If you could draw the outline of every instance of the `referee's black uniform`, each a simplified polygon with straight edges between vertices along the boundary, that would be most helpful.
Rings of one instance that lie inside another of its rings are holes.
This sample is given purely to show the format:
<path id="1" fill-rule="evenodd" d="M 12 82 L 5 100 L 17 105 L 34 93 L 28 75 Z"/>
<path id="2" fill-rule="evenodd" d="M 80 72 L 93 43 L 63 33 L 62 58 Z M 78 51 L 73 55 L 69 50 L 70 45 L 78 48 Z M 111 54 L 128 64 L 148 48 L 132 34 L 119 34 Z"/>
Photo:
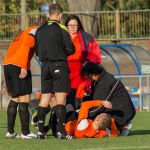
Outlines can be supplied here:
<path id="1" fill-rule="evenodd" d="M 70 86 L 70 82 L 69 69 L 67 61 L 67 56 L 72 54 L 76 51 L 68 33 L 66 27 L 58 22 L 59 21 L 50 20 L 44 24 L 40 27 L 38 29 L 35 36 L 36 41 L 35 46 L 36 44 L 36 54 L 39 58 L 42 63 L 41 70 L 41 92 L 42 94 L 51 93 L 55 93 L 59 92 L 64 93 L 69 92 L 71 88 Z M 71 138 L 67 134 L 65 130 L 66 110 L 65 105 L 61 104 L 56 104 L 52 109 L 53 114 L 54 118 L 57 118 L 54 127 L 52 127 L 52 130 L 54 130 L 54 135 L 58 138 L 68 139 L 68 137 Z M 38 109 L 38 123 L 39 127 L 38 138 L 43 138 L 44 136 L 44 125 L 46 114 L 46 107 L 39 106 Z"/>
<path id="2" fill-rule="evenodd" d="M 50 20 L 44 24 L 40 27 L 38 29 L 35 36 L 36 40 L 36 54 L 39 58 L 42 63 L 41 72 L 41 92 L 43 93 L 62 92 L 68 92 L 71 90 L 70 89 L 69 68 L 67 62 L 67 57 L 75 52 L 75 49 L 68 32 L 66 27 L 58 22 L 59 21 Z"/>

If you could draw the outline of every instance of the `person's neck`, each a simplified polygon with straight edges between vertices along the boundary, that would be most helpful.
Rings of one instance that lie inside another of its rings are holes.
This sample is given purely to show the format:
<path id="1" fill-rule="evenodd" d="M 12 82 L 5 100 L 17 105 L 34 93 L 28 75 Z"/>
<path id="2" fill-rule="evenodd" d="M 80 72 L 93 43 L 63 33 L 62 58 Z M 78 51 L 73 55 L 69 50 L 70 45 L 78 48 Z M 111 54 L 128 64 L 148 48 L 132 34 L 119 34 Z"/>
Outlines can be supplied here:
<path id="1" fill-rule="evenodd" d="M 72 39 L 78 34 L 76 33 L 71 34 L 70 32 L 70 37 L 71 35 Z"/>
<path id="2" fill-rule="evenodd" d="M 50 19 L 51 20 L 57 21 L 60 22 L 59 17 L 55 16 L 51 16 Z"/>
<path id="3" fill-rule="evenodd" d="M 98 128 L 97 124 L 95 124 L 94 120 L 92 123 L 93 129 L 97 131 L 98 133 L 99 131 L 99 126 Z"/>

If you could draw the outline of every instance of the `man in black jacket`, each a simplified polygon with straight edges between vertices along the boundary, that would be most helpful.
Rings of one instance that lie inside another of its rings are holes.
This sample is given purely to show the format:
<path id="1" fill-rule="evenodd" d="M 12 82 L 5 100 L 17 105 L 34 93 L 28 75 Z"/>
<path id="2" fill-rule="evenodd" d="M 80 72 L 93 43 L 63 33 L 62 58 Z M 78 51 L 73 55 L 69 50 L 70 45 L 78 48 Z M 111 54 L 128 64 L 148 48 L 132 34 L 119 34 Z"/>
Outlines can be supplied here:
<path id="1" fill-rule="evenodd" d="M 120 127 L 126 125 L 132 120 L 136 113 L 134 106 L 128 93 L 122 82 L 114 77 L 114 76 L 107 72 L 105 70 L 101 65 L 94 64 L 94 63 L 89 62 L 85 64 L 82 69 L 82 75 L 87 76 L 93 83 L 92 92 L 90 98 L 92 98 L 94 100 L 98 100 L 98 99 L 102 101 L 105 100 L 111 101 L 112 105 L 112 109 L 105 109 L 104 107 L 94 108 L 89 112 L 89 118 L 94 118 L 94 117 L 102 112 L 106 112 L 110 114 L 114 117 L 117 127 Z"/>
<path id="2" fill-rule="evenodd" d="M 75 49 L 73 43 L 72 43 L 66 27 L 60 23 L 62 16 L 63 10 L 59 4 L 52 4 L 49 8 L 49 12 L 50 20 L 38 28 L 38 29 L 35 36 L 36 38 L 36 55 L 40 58 L 38 59 L 42 62 L 41 71 L 41 99 L 38 110 L 38 120 L 39 128 L 38 137 L 41 138 L 45 138 L 44 133 L 44 125 L 46 114 L 46 110 L 50 102 L 52 95 L 53 92 L 55 96 L 55 101 L 56 105 L 53 108 L 57 118 L 57 124 L 56 129 L 57 131 L 55 136 L 58 138 L 65 139 L 72 139 L 72 137 L 66 134 L 65 128 L 65 114 L 66 110 L 65 106 L 66 102 L 66 95 L 70 90 L 69 68 L 67 62 L 67 57 L 75 52 Z"/>

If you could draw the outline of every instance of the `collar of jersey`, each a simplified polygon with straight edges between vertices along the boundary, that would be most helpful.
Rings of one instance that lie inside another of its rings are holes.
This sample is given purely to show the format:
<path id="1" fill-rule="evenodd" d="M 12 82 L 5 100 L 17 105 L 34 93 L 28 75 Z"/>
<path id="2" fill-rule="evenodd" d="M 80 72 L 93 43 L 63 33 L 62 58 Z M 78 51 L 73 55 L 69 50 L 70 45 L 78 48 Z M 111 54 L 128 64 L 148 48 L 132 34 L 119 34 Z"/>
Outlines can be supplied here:
<path id="1" fill-rule="evenodd" d="M 60 27 L 68 32 L 68 30 L 66 26 L 62 24 L 55 20 L 50 20 L 46 23 L 49 25 L 51 25 L 53 23 L 57 23 Z"/>

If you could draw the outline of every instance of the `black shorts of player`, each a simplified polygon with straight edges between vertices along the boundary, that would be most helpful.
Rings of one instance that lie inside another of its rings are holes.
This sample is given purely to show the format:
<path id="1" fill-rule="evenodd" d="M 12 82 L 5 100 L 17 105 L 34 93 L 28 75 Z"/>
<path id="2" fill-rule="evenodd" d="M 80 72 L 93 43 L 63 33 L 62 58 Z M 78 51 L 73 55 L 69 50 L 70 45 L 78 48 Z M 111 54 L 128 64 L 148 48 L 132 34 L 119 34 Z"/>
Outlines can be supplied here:
<path id="1" fill-rule="evenodd" d="M 41 93 L 45 93 L 62 92 L 69 92 L 70 90 L 70 84 L 69 69 L 68 65 L 66 61 L 58 61 L 60 62 L 54 61 L 49 61 L 51 62 L 46 62 L 42 63 L 41 72 Z"/>
<path id="2" fill-rule="evenodd" d="M 4 72 L 5 78 L 8 94 L 13 97 L 24 96 L 22 95 L 31 94 L 32 92 L 32 87 L 31 72 L 32 71 L 28 70 L 27 75 L 24 79 L 19 78 L 19 76 L 21 72 L 21 68 L 17 66 L 9 64 L 10 65 L 4 65 Z"/>

